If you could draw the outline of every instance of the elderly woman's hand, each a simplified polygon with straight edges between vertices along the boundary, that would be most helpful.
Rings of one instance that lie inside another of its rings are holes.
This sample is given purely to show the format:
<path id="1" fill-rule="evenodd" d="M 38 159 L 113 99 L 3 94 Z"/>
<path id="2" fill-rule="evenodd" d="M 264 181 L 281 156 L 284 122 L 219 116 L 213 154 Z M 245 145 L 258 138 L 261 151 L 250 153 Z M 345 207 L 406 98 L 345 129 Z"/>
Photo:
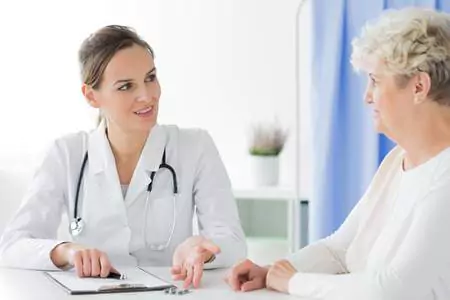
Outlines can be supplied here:
<path id="1" fill-rule="evenodd" d="M 286 259 L 278 261 L 269 269 L 266 280 L 266 284 L 267 288 L 281 292 L 288 293 L 289 283 L 290 279 L 294 276 L 297 271 Z"/>
<path id="2" fill-rule="evenodd" d="M 209 240 L 201 236 L 194 236 L 187 239 L 176 248 L 173 258 L 173 264 L 171 272 L 174 280 L 184 280 L 183 288 L 187 288 L 192 284 L 194 288 L 198 288 L 203 274 L 203 269 L 204 263 L 210 261 L 214 256 L 220 252 L 220 248 Z"/>
<path id="3" fill-rule="evenodd" d="M 266 277 L 268 272 L 268 268 L 259 266 L 254 263 L 248 259 L 235 265 L 226 276 L 225 281 L 230 285 L 233 290 L 238 291 L 246 292 L 266 288 Z"/>

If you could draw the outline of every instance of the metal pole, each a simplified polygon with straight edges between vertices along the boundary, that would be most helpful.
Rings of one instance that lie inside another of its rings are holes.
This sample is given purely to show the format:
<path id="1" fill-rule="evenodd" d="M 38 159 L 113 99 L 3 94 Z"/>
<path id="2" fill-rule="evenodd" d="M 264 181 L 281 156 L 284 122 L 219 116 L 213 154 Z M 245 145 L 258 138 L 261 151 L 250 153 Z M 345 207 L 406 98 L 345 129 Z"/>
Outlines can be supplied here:
<path id="1" fill-rule="evenodd" d="M 301 239 L 300 235 L 302 231 L 300 219 L 300 203 L 301 199 L 300 172 L 300 157 L 301 151 L 300 142 L 301 124 L 300 120 L 301 108 L 301 102 L 300 66 L 300 15 L 307 0 L 301 0 L 297 8 L 295 18 L 295 88 L 296 86 L 295 95 L 295 111 L 296 115 L 295 122 L 296 133 L 295 140 L 295 158 L 296 162 L 295 175 L 295 190 L 296 198 L 291 208 L 293 216 L 292 220 L 293 222 L 292 227 L 293 225 L 292 235 L 291 252 L 296 251 L 305 245 L 300 244 Z"/>

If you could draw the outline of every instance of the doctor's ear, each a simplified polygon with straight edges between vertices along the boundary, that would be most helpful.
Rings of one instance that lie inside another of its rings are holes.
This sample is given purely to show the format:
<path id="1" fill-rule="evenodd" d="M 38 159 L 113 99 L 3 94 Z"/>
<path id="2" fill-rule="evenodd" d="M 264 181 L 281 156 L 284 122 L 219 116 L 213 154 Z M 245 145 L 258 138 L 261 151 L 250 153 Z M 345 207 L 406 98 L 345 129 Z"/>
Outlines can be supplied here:
<path id="1" fill-rule="evenodd" d="M 91 85 L 83 84 L 81 90 L 82 88 L 82 92 L 89 105 L 95 108 L 99 108 L 100 106 L 99 102 L 96 99 L 94 94 L 94 90 Z"/>

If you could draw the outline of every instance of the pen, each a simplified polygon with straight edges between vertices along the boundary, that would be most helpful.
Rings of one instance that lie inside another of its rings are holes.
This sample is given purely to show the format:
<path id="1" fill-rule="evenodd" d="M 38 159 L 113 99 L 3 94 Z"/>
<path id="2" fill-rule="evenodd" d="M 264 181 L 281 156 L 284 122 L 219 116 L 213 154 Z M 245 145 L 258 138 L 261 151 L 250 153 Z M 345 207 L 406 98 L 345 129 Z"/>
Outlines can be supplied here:
<path id="1" fill-rule="evenodd" d="M 114 272 L 110 272 L 106 278 L 113 279 L 123 280 L 126 279 L 126 275 L 124 274 L 122 274 Z"/>

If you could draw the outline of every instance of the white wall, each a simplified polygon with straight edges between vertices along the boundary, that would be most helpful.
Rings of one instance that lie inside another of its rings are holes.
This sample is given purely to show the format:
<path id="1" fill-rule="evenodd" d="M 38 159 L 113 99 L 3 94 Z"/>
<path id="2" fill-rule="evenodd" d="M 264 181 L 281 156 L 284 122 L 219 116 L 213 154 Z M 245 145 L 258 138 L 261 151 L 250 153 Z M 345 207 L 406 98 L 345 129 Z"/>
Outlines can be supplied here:
<path id="1" fill-rule="evenodd" d="M 277 117 L 294 133 L 295 119 L 294 13 L 300 0 L 118 0 L 96 0 L 61 1 L 53 0 L 26 1 L 14 0 L 2 5 L 0 12 L 0 31 L 2 42 L 0 49 L 0 79 L 3 87 L 0 99 L 0 169 L 27 168 L 33 164 L 52 139 L 68 132 L 88 129 L 93 126 L 96 112 L 90 109 L 81 96 L 77 60 L 77 50 L 82 40 L 91 32 L 102 26 L 113 23 L 133 26 L 155 49 L 157 66 L 163 90 L 161 101 L 160 122 L 189 127 L 202 127 L 209 130 L 216 142 L 235 186 L 246 186 L 251 180 L 247 150 L 246 130 L 252 121 Z M 283 185 L 293 185 L 294 174 L 294 136 L 292 135 L 282 156 L 281 181 Z M 304 115 L 302 119 L 302 150 L 303 172 L 307 173 L 309 158 L 305 156 L 310 132 L 308 106 L 307 100 L 302 105 Z M 305 17 L 302 27 L 302 54 L 308 54 L 308 24 Z M 309 87 L 308 66 L 303 59 L 302 74 L 302 87 Z M 303 175 L 304 194 L 308 194 L 309 178 Z M 303 89 L 307 97 L 309 89 Z"/>

